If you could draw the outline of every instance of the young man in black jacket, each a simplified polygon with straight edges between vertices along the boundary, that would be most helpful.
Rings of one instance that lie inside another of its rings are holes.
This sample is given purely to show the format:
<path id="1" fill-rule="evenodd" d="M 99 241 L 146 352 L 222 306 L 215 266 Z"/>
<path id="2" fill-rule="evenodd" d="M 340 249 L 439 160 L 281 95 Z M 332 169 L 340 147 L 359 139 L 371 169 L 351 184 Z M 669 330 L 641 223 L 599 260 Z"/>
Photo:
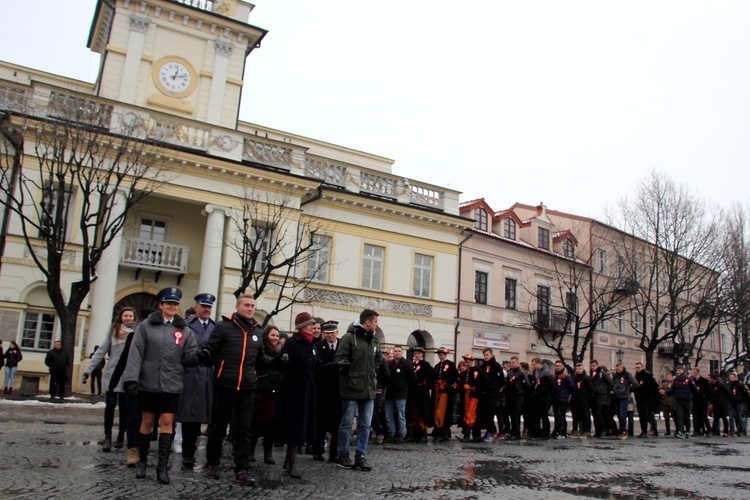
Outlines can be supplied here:
<path id="1" fill-rule="evenodd" d="M 591 423 L 590 400 L 594 391 L 594 387 L 591 378 L 586 372 L 582 364 L 578 362 L 575 366 L 575 372 L 573 376 L 574 387 L 571 402 L 571 409 L 573 420 L 573 428 L 569 437 L 585 439 L 589 437 L 591 432 Z"/>
<path id="2" fill-rule="evenodd" d="M 601 438 L 606 434 L 605 421 L 605 417 L 603 409 L 609 406 L 610 394 L 612 392 L 614 385 L 613 381 L 603 368 L 599 365 L 597 360 L 590 361 L 590 374 L 593 387 L 593 393 L 590 401 L 595 430 L 595 437 Z"/>

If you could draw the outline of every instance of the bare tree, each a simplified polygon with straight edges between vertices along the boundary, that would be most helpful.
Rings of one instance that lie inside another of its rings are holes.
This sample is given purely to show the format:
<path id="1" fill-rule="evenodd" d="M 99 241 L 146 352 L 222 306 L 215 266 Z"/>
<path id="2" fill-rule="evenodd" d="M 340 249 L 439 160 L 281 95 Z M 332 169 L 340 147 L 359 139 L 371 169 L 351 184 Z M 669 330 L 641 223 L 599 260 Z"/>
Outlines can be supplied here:
<path id="1" fill-rule="evenodd" d="M 137 119 L 125 120 L 113 114 L 110 106 L 81 97 L 52 93 L 48 106 L 41 110 L 30 105 L 6 107 L 0 128 L 2 135 L 0 146 L 0 184 L 3 196 L 1 201 L 6 213 L 20 231 L 31 259 L 46 279 L 46 289 L 60 322 L 63 347 L 72 361 L 78 314 L 96 276 L 96 269 L 102 255 L 122 229 L 128 212 L 161 185 L 160 172 L 155 166 L 157 149 L 145 139 L 143 128 Z M 71 271 L 78 275 L 65 291 Z M 72 362 L 67 376 L 72 374 Z"/>
<path id="2" fill-rule="evenodd" d="M 547 275 L 550 283 L 549 292 L 542 285 L 535 288 L 525 287 L 532 300 L 529 309 L 533 327 L 546 347 L 554 351 L 558 359 L 572 372 L 573 367 L 567 363 L 571 359 L 573 364 L 584 362 L 593 341 L 596 330 L 605 322 L 615 319 L 620 313 L 622 304 L 627 305 L 627 295 L 615 287 L 614 280 L 601 266 L 599 249 L 607 249 L 607 239 L 601 225 L 592 220 L 587 223 L 582 223 L 568 231 L 570 237 L 583 243 L 576 250 L 574 255 L 549 255 L 547 266 L 538 257 L 536 267 L 548 267 Z"/>
<path id="3" fill-rule="evenodd" d="M 294 208 L 291 195 L 264 193 L 248 188 L 241 195 L 242 207 L 232 216 L 236 237 L 227 242 L 228 247 L 234 250 L 240 258 L 240 282 L 234 293 L 235 297 L 245 293 L 250 288 L 255 299 L 262 295 L 272 298 L 274 305 L 267 313 L 262 323 L 264 328 L 273 317 L 297 303 L 303 302 L 302 293 L 314 281 L 319 281 L 327 271 L 329 262 L 330 238 L 320 225 L 301 221 L 299 209 Z"/>
<path id="4" fill-rule="evenodd" d="M 726 368 L 735 368 L 743 362 L 747 365 L 750 348 L 750 235 L 748 231 L 749 220 L 747 210 L 739 205 L 734 205 L 727 214 L 722 233 L 722 274 L 720 290 L 721 296 L 720 305 L 722 312 L 725 316 L 731 336 L 731 349 L 726 359 L 727 364 Z"/>
<path id="5" fill-rule="evenodd" d="M 631 289 L 630 306 L 643 325 L 638 345 L 646 353 L 646 369 L 653 372 L 653 356 L 660 344 L 673 341 L 675 361 L 684 362 L 691 359 L 696 337 L 708 337 L 717 326 L 718 275 L 717 267 L 718 210 L 707 210 L 706 203 L 683 186 L 676 184 L 663 173 L 653 172 L 642 180 L 633 199 L 623 199 L 612 225 L 622 228 L 623 236 L 619 244 L 616 264 L 618 277 L 626 288 Z M 698 326 L 703 330 L 691 334 L 690 329 Z"/>

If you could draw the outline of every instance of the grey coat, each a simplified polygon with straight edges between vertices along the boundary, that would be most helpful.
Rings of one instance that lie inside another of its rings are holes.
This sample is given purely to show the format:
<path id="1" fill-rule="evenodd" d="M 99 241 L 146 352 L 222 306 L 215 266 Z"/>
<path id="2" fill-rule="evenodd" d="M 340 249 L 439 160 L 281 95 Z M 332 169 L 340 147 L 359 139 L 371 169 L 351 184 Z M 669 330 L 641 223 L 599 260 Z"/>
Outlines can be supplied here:
<path id="1" fill-rule="evenodd" d="M 613 388 L 613 398 L 620 399 L 628 398 L 631 392 L 638 388 L 639 385 L 634 376 L 625 370 L 621 373 L 613 372 L 612 377 L 614 385 Z"/>
<path id="2" fill-rule="evenodd" d="M 211 419 L 211 410 L 213 398 L 213 369 L 209 366 L 200 365 L 185 368 L 183 382 L 184 390 L 180 399 L 179 408 L 175 416 L 175 422 L 192 422 L 209 423 Z M 197 316 L 192 315 L 186 320 L 194 335 L 199 349 L 208 340 L 215 327 L 215 322 L 209 319 L 205 330 Z"/>
<path id="3" fill-rule="evenodd" d="M 102 387 L 107 388 L 109 387 L 112 375 L 123 352 L 125 347 L 125 341 L 114 344 L 112 342 L 112 333 L 110 332 L 105 338 L 100 346 L 92 356 L 83 374 L 89 375 L 93 372 L 94 368 L 99 365 L 106 355 L 109 356 L 102 378 Z M 121 377 L 113 392 L 123 392 L 123 382 Z"/>
<path id="4" fill-rule="evenodd" d="M 198 354 L 199 350 L 193 333 L 185 321 L 180 316 L 175 316 L 171 325 L 165 325 L 161 312 L 157 311 L 153 313 L 136 327 L 123 378 L 125 384 L 132 381 L 137 382 L 138 391 L 178 394 L 183 392 L 184 366 L 195 366 L 199 364 Z"/>

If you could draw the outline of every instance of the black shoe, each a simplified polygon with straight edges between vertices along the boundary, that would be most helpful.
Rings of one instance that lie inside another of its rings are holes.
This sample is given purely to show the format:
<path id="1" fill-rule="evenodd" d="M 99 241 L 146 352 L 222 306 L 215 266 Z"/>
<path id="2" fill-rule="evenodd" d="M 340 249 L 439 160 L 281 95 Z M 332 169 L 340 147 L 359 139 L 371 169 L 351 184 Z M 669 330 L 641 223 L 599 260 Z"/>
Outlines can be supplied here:
<path id="1" fill-rule="evenodd" d="M 219 469 L 218 465 L 207 465 L 205 469 L 205 473 L 207 477 L 214 479 L 220 479 L 220 476 Z"/>
<path id="2" fill-rule="evenodd" d="M 313 454 L 313 459 L 317 461 L 323 461 L 325 460 L 322 454 Z"/>
<path id="3" fill-rule="evenodd" d="M 370 471 L 372 468 L 367 461 L 364 455 L 356 455 L 355 458 L 354 468 L 360 470 L 366 471 Z"/>
<path id="4" fill-rule="evenodd" d="M 187 456 L 183 455 L 182 466 L 183 468 L 188 469 L 193 469 L 193 468 L 195 464 L 195 460 L 194 456 Z"/>
<path id="5" fill-rule="evenodd" d="M 103 444 L 102 451 L 105 452 L 109 452 L 111 451 L 112 443 L 111 435 L 105 435 L 105 438 Z"/>
<path id="6" fill-rule="evenodd" d="M 337 465 L 339 468 L 348 469 L 352 469 L 354 466 L 351 459 L 349 455 L 340 455 L 337 460 Z"/>
<path id="7" fill-rule="evenodd" d="M 241 485 L 248 486 L 254 485 L 255 481 L 254 479 L 250 477 L 248 471 L 243 469 L 236 473 L 236 479 Z"/>

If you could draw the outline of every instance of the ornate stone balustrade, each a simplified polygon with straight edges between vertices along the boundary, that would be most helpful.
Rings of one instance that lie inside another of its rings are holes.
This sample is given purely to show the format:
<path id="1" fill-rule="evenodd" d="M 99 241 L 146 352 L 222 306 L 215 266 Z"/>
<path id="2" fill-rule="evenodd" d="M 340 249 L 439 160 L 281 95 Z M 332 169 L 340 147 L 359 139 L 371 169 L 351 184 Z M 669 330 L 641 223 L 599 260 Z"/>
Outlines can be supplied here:
<path id="1" fill-rule="evenodd" d="M 7 87 L 0 85 L 0 110 L 4 110 L 16 112 L 24 112 L 28 105 L 28 94 L 26 90 Z"/>
<path id="2" fill-rule="evenodd" d="M 172 144 L 205 150 L 208 146 L 211 136 L 211 129 L 186 124 L 186 123 L 159 117 L 152 117 L 149 119 L 148 128 L 148 137 L 155 140 Z"/>
<path id="3" fill-rule="evenodd" d="M 49 106 L 47 112 L 47 116 L 76 123 L 85 124 L 100 128 L 109 129 L 112 111 L 112 106 L 80 97 L 67 95 L 55 92 L 50 93 Z"/>
<path id="4" fill-rule="evenodd" d="M 178 3 L 196 8 L 207 11 L 211 12 L 213 9 L 215 1 L 209 0 L 170 0 L 175 3 Z"/>
<path id="5" fill-rule="evenodd" d="M 187 272 L 187 266 L 190 247 L 162 242 L 123 237 L 120 261 L 120 266 L 141 269 L 146 269 L 183 274 Z"/>
<path id="6" fill-rule="evenodd" d="M 346 186 L 346 168 L 342 166 L 327 162 L 315 159 L 307 159 L 305 166 L 305 175 L 326 183 L 341 186 Z"/>
<path id="7" fill-rule="evenodd" d="M 243 147 L 243 160 L 253 161 L 270 165 L 283 167 L 287 169 L 291 168 L 292 156 L 292 150 L 289 148 L 285 148 L 274 144 L 263 142 L 259 140 L 245 137 Z"/>
<path id="8" fill-rule="evenodd" d="M 414 184 L 408 184 L 410 191 L 410 201 L 415 204 L 443 209 L 442 193 L 434 189 Z"/>
<path id="9" fill-rule="evenodd" d="M 360 190 L 366 192 L 381 196 L 387 197 L 395 199 L 398 195 L 396 190 L 398 183 L 397 179 L 362 171 L 360 177 Z"/>

